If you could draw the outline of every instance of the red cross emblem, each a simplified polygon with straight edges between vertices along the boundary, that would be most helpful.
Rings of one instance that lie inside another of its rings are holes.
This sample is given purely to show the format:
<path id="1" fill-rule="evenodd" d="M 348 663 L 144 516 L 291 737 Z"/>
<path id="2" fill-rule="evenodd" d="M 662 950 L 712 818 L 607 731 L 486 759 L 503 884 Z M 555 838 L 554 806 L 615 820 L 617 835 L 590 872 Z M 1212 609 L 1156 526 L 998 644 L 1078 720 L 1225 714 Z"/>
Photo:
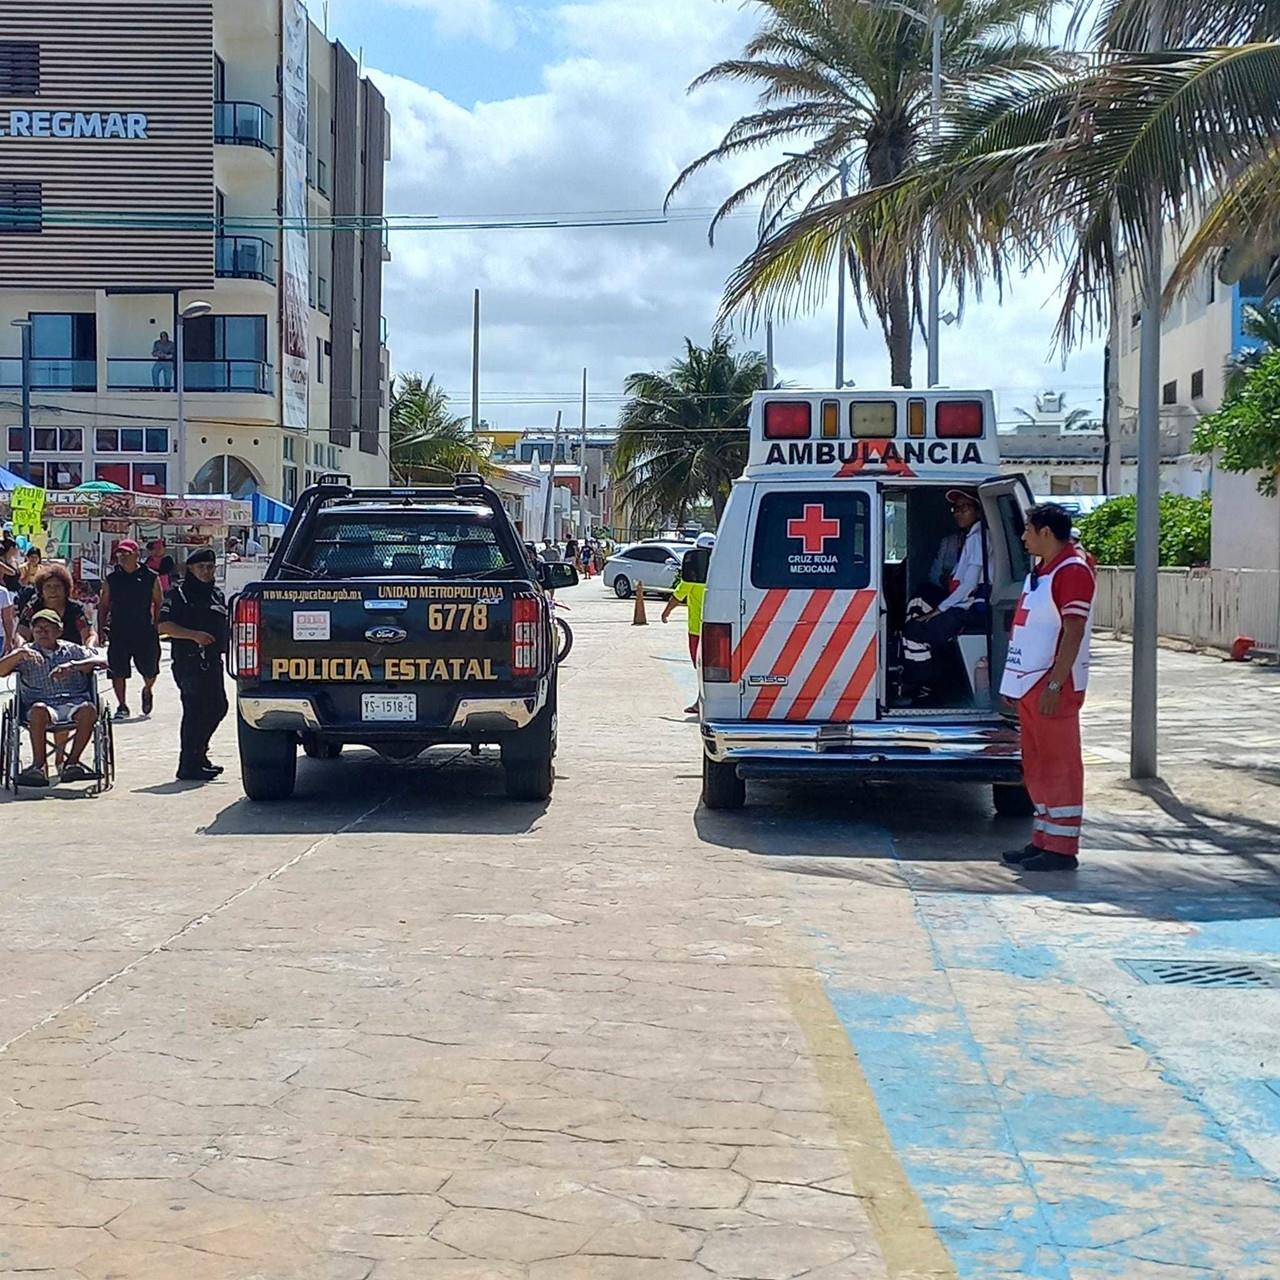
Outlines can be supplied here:
<path id="1" fill-rule="evenodd" d="M 1027 622 L 1029 615 L 1029 611 L 1027 607 L 1027 598 L 1024 592 L 1020 597 L 1016 611 L 1014 615 L 1013 622 L 1014 627 L 1023 625 Z"/>
<path id="2" fill-rule="evenodd" d="M 825 508 L 820 504 L 806 504 L 803 509 L 803 517 L 790 519 L 787 524 L 787 534 L 789 538 L 802 540 L 804 552 L 808 554 L 822 554 L 828 540 L 838 538 L 840 531 L 840 522 L 836 519 L 826 519 Z"/>

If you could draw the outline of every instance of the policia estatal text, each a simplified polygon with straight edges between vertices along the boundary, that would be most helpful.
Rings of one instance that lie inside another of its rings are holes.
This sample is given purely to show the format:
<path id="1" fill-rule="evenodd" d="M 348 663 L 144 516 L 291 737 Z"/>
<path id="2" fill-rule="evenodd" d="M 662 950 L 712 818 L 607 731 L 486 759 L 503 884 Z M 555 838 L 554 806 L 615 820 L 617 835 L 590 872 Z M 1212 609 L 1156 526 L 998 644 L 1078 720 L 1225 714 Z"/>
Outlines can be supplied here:
<path id="1" fill-rule="evenodd" d="M 187 561 L 185 577 L 167 593 L 159 617 L 159 634 L 172 640 L 172 670 L 180 692 L 183 711 L 180 734 L 180 751 L 177 778 L 184 781 L 208 781 L 222 773 L 222 767 L 213 765 L 208 756 L 209 742 L 228 710 L 221 663 L 230 638 L 226 598 L 215 584 L 216 553 L 208 547 L 194 551 Z"/>

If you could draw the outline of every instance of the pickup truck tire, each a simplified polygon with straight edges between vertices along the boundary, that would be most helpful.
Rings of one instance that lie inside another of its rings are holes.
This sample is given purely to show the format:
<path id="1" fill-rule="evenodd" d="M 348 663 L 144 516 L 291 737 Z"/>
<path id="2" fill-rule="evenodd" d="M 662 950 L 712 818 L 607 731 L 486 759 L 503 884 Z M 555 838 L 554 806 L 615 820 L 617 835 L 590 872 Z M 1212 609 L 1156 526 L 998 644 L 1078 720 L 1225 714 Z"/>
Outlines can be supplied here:
<path id="1" fill-rule="evenodd" d="M 1017 784 L 994 784 L 993 789 L 993 802 L 997 815 L 1004 817 L 1026 818 L 1034 815 L 1034 805 L 1025 787 Z"/>
<path id="2" fill-rule="evenodd" d="M 343 743 L 320 740 L 315 734 L 308 732 L 301 735 L 302 746 L 305 754 L 311 759 L 322 760 L 333 760 L 340 757 L 343 749 Z"/>
<path id="3" fill-rule="evenodd" d="M 625 575 L 620 575 L 615 578 L 613 586 L 614 591 L 617 598 L 625 600 L 631 597 L 633 593 L 633 589 L 631 581 Z"/>
<path id="4" fill-rule="evenodd" d="M 711 810 L 738 810 L 744 807 L 746 799 L 746 782 L 738 776 L 736 767 L 733 763 L 713 761 L 703 753 L 703 776 L 702 799 L 705 807 Z"/>
<path id="5" fill-rule="evenodd" d="M 238 736 L 243 788 L 249 799 L 260 802 L 275 802 L 290 798 L 295 789 L 297 761 L 297 734 L 288 731 L 255 730 L 238 717 Z"/>
<path id="6" fill-rule="evenodd" d="M 557 692 L 554 683 L 546 705 L 529 726 L 503 741 L 501 752 L 504 769 L 506 794 L 512 799 L 531 802 L 547 800 L 551 796 L 554 784 L 554 759 L 556 752 L 555 724 L 557 703 Z"/>

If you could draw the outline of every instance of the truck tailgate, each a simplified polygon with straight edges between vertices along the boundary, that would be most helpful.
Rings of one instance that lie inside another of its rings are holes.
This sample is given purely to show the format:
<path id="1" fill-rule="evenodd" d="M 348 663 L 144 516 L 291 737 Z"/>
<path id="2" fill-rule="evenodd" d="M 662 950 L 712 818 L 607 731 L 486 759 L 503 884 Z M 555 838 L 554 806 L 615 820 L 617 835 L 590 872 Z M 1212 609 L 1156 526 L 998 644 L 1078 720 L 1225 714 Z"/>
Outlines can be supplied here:
<path id="1" fill-rule="evenodd" d="M 262 685 L 311 694 L 324 725 L 374 724 L 393 732 L 397 723 L 448 726 L 460 699 L 510 689 L 512 682 L 512 610 L 516 595 L 530 595 L 526 585 L 507 582 L 432 582 L 383 579 L 322 584 L 261 583 L 246 592 L 260 596 L 260 660 Z M 413 702 L 367 699 L 366 694 L 413 694 Z"/>

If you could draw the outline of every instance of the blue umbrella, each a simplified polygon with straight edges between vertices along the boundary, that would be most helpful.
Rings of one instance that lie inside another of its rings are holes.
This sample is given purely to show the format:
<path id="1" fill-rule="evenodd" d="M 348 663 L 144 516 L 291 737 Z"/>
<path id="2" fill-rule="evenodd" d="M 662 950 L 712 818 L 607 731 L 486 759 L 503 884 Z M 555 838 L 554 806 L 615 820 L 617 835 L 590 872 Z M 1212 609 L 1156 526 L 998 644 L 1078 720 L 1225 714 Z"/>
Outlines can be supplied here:
<path id="1" fill-rule="evenodd" d="M 0 467 L 0 491 L 9 491 L 28 483 L 19 476 L 3 467 Z"/>

